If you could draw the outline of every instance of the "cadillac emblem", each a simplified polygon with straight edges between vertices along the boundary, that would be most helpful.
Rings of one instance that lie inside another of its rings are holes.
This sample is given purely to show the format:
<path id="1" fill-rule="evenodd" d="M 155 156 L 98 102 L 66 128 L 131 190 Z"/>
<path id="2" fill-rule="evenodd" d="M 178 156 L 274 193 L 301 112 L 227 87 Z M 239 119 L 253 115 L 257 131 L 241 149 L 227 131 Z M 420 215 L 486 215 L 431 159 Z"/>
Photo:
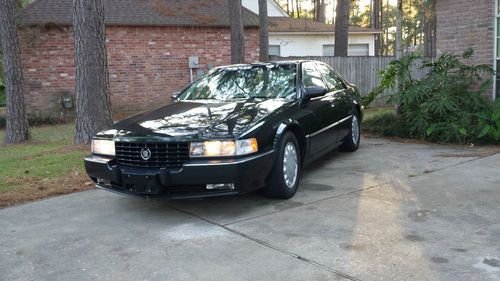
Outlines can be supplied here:
<path id="1" fill-rule="evenodd" d="M 151 156 L 152 153 L 151 152 L 146 146 L 144 149 L 143 147 L 141 151 L 140 152 L 141 158 L 145 160 L 148 160 Z"/>

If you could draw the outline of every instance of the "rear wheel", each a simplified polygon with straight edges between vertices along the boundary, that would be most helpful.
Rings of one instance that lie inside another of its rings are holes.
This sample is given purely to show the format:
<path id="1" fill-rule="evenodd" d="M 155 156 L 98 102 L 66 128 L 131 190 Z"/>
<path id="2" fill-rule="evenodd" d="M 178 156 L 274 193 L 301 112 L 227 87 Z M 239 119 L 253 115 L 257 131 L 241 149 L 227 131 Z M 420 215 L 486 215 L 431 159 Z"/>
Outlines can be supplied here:
<path id="1" fill-rule="evenodd" d="M 341 146 L 339 148 L 343 151 L 352 152 L 356 151 L 359 147 L 360 141 L 360 129 L 359 118 L 357 114 L 354 114 L 351 120 L 351 126 L 348 134 L 343 141 Z"/>
<path id="2" fill-rule="evenodd" d="M 267 196 L 272 198 L 287 199 L 291 198 L 296 193 L 300 177 L 300 165 L 301 161 L 300 156 L 300 151 L 297 139 L 293 133 L 287 132 L 281 139 L 277 154 L 277 160 L 274 166 L 269 183 L 265 189 Z"/>

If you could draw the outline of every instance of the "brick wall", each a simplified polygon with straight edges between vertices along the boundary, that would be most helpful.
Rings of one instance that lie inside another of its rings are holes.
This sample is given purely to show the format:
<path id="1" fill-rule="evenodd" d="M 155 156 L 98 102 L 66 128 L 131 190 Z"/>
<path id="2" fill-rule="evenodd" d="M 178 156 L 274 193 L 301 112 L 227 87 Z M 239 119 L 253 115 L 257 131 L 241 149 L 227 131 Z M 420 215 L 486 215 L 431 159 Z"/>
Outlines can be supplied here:
<path id="1" fill-rule="evenodd" d="M 475 47 L 475 56 L 472 63 L 493 64 L 494 34 L 494 0 L 438 0 L 436 4 L 437 18 L 437 47 L 438 55 L 447 52 L 461 54 L 469 47 Z"/>
<path id="2" fill-rule="evenodd" d="M 150 107 L 169 102 L 171 94 L 184 88 L 190 81 L 188 63 L 188 56 L 198 56 L 201 67 L 206 72 L 208 63 L 217 66 L 230 64 L 230 37 L 228 28 L 166 27 L 126 27 L 112 26 L 107 28 L 107 46 L 113 109 L 117 111 L 139 111 Z M 24 29 L 20 40 L 24 74 L 27 88 L 25 97 L 29 113 L 33 114 L 43 112 L 53 114 L 64 113 L 60 104 L 61 97 L 70 95 L 74 97 L 74 47 L 71 27 L 52 27 L 41 29 Z M 258 28 L 245 29 L 246 43 L 246 55 L 248 62 L 257 61 L 259 49 Z"/>

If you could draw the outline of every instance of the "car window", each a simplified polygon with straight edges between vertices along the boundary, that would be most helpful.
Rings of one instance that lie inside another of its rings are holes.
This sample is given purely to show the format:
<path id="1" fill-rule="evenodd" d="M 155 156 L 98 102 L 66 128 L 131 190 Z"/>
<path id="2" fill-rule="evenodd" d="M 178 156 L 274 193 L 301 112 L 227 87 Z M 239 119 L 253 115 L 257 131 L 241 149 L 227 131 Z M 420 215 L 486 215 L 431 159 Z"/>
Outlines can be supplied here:
<path id="1" fill-rule="evenodd" d="M 302 68 L 302 78 L 304 87 L 316 87 L 318 86 L 326 88 L 326 86 L 323 81 L 321 75 L 314 65 L 314 63 L 303 63 Z"/>
<path id="2" fill-rule="evenodd" d="M 317 67 L 319 71 L 323 76 L 329 90 L 335 90 L 344 89 L 344 86 L 342 82 L 338 76 L 326 65 L 322 63 L 317 63 Z"/>
<path id="3" fill-rule="evenodd" d="M 293 99 L 296 95 L 295 85 L 296 73 L 296 64 L 269 64 L 267 65 L 258 65 L 232 66 L 215 69 L 201 78 L 197 80 L 179 95 L 178 100 L 193 100 L 204 99 L 227 100 L 257 98 L 279 99 L 277 98 Z"/>

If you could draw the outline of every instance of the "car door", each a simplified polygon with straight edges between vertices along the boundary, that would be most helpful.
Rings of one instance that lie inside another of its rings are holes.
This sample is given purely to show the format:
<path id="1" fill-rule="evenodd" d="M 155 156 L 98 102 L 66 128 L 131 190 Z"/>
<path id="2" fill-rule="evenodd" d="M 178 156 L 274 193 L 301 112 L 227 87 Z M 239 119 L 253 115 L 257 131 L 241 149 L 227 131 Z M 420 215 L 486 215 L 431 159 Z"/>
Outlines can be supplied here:
<path id="1" fill-rule="evenodd" d="M 334 111 L 332 104 L 333 95 L 330 93 L 325 94 L 325 95 L 309 99 L 305 102 L 303 110 L 309 111 L 316 116 L 317 124 L 312 124 L 308 127 L 309 149 L 311 155 L 319 153 L 333 145 L 336 141 L 336 136 L 331 126 L 332 124 L 332 115 Z M 302 65 L 302 82 L 304 89 L 310 87 L 319 87 L 328 88 L 321 74 L 316 67 L 316 62 L 304 62 Z"/>
<path id="2" fill-rule="evenodd" d="M 317 67 L 323 78 L 331 96 L 329 100 L 331 104 L 332 112 L 330 116 L 331 119 L 328 122 L 332 124 L 337 124 L 331 129 L 335 132 L 331 132 L 336 136 L 336 141 L 342 140 L 348 133 L 350 126 L 350 120 L 352 108 L 348 90 L 338 75 L 327 65 L 323 63 L 317 63 Z"/>

